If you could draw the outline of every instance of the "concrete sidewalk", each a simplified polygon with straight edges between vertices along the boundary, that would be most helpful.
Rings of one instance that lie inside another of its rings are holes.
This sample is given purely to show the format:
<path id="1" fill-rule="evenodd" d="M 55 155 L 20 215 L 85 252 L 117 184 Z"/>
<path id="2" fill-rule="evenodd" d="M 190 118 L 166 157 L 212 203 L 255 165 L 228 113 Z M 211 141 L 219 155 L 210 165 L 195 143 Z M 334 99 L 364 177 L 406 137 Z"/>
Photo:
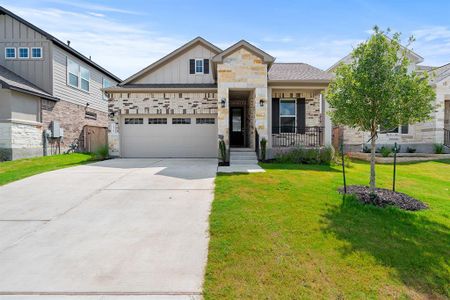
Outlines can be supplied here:
<path id="1" fill-rule="evenodd" d="M 82 295 L 88 299 L 114 299 L 118 297 L 129 299 L 170 299 L 190 299 L 200 296 L 207 256 L 208 238 L 208 217 L 213 196 L 214 179 L 217 168 L 217 160 L 174 159 L 118 159 L 45 173 L 0 187 L 0 295 L 5 299 L 22 299 L 35 298 L 38 294 L 47 299 L 60 299 L 64 295 L 70 299 L 79 299 Z"/>

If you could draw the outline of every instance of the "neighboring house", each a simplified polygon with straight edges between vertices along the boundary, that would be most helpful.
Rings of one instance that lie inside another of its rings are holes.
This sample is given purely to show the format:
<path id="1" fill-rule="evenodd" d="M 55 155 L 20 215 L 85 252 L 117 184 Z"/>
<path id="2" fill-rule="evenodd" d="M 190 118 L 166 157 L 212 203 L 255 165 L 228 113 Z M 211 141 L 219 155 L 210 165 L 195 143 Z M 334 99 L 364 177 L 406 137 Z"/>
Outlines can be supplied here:
<path id="1" fill-rule="evenodd" d="M 430 84 L 434 89 L 436 93 L 436 98 L 433 104 L 435 108 L 430 115 L 430 120 L 425 122 L 413 124 L 401 124 L 396 128 L 380 128 L 380 133 L 377 140 L 378 147 L 387 146 L 393 146 L 396 141 L 401 147 L 400 152 L 406 152 L 408 148 L 416 149 L 417 152 L 434 152 L 434 144 L 443 144 L 450 148 L 450 63 L 441 67 L 433 67 L 420 65 L 424 60 L 421 56 L 412 51 L 408 50 L 407 54 L 411 62 L 408 71 L 421 73 L 427 71 L 430 76 Z M 353 128 L 343 127 L 340 132 L 345 146 L 348 151 L 361 151 L 364 146 L 369 146 L 370 133 L 359 131 Z M 340 63 L 347 63 L 351 62 L 351 55 L 349 54 L 327 70 L 329 72 L 334 72 Z M 340 131 L 335 130 L 334 134 Z"/>
<path id="2" fill-rule="evenodd" d="M 325 114 L 325 102 L 321 94 L 333 77 L 328 73 L 303 63 L 274 63 L 275 58 L 251 44 L 243 40 L 226 49 L 222 50 L 202 38 L 198 37 L 120 83 L 119 85 L 105 90 L 110 97 L 109 106 L 111 121 L 109 140 L 111 154 L 124 157 L 218 157 L 218 140 L 223 139 L 228 147 L 244 148 L 256 150 L 262 139 L 266 139 L 269 157 L 275 151 L 295 146 L 318 147 L 331 143 L 331 124 Z"/>
<path id="3" fill-rule="evenodd" d="M 33 25 L 0 6 L 0 160 L 6 160 L 57 153 L 66 149 L 78 139 L 82 149 L 91 149 L 89 134 L 98 134 L 103 131 L 105 136 L 108 123 L 107 106 L 107 99 L 101 89 L 119 83 L 120 79 L 72 48 L 41 29 Z M 106 144 L 106 138 L 102 139 Z"/>

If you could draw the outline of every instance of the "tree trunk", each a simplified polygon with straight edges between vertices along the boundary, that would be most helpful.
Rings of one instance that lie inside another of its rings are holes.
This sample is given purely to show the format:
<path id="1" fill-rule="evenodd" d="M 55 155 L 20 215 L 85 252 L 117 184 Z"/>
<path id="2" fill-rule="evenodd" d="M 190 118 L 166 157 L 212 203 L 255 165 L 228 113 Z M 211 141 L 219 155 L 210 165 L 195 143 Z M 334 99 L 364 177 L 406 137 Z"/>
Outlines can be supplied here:
<path id="1" fill-rule="evenodd" d="M 375 158 L 376 146 L 376 142 L 375 138 L 376 130 L 373 130 L 372 128 L 371 137 L 372 135 L 371 144 L 371 149 L 370 168 L 370 191 L 371 193 L 375 193 L 376 182 L 375 173 Z"/>

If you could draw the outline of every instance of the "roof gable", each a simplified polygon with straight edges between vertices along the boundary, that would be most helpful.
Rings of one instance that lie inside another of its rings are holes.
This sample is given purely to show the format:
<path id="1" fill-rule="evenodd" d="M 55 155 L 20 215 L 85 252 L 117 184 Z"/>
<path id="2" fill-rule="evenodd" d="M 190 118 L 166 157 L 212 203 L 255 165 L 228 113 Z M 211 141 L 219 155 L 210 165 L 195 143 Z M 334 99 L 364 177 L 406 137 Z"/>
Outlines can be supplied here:
<path id="1" fill-rule="evenodd" d="M 214 56 L 212 60 L 216 63 L 222 62 L 224 58 L 238 50 L 242 48 L 244 48 L 248 50 L 258 56 L 262 58 L 264 63 L 266 63 L 270 66 L 275 60 L 275 58 L 270 55 L 257 47 L 244 40 L 241 40 L 223 51 Z"/>
<path id="2" fill-rule="evenodd" d="M 218 53 L 222 51 L 221 49 L 206 40 L 201 37 L 196 37 L 196 38 L 183 45 L 167 55 L 136 73 L 124 80 L 120 85 L 128 84 L 150 73 L 155 71 L 184 53 L 197 46 L 200 45 L 209 49 L 214 53 Z"/>

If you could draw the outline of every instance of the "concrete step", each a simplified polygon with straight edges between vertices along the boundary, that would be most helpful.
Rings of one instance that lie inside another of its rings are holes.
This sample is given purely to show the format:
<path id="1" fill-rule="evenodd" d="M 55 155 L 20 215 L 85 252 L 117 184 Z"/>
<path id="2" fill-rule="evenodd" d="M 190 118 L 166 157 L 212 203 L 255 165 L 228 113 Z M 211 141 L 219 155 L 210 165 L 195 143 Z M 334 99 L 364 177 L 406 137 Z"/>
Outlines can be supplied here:
<path id="1" fill-rule="evenodd" d="M 233 165 L 257 165 L 258 161 L 256 160 L 230 160 L 230 164 Z"/>
<path id="2" fill-rule="evenodd" d="M 230 151 L 231 153 L 236 152 L 256 152 L 252 149 L 248 148 L 230 148 Z"/>
<path id="3" fill-rule="evenodd" d="M 240 154 L 231 154 L 230 157 L 231 159 L 235 158 L 233 159 L 257 159 L 257 157 L 255 153 L 251 154 L 244 154 L 246 155 Z"/>

